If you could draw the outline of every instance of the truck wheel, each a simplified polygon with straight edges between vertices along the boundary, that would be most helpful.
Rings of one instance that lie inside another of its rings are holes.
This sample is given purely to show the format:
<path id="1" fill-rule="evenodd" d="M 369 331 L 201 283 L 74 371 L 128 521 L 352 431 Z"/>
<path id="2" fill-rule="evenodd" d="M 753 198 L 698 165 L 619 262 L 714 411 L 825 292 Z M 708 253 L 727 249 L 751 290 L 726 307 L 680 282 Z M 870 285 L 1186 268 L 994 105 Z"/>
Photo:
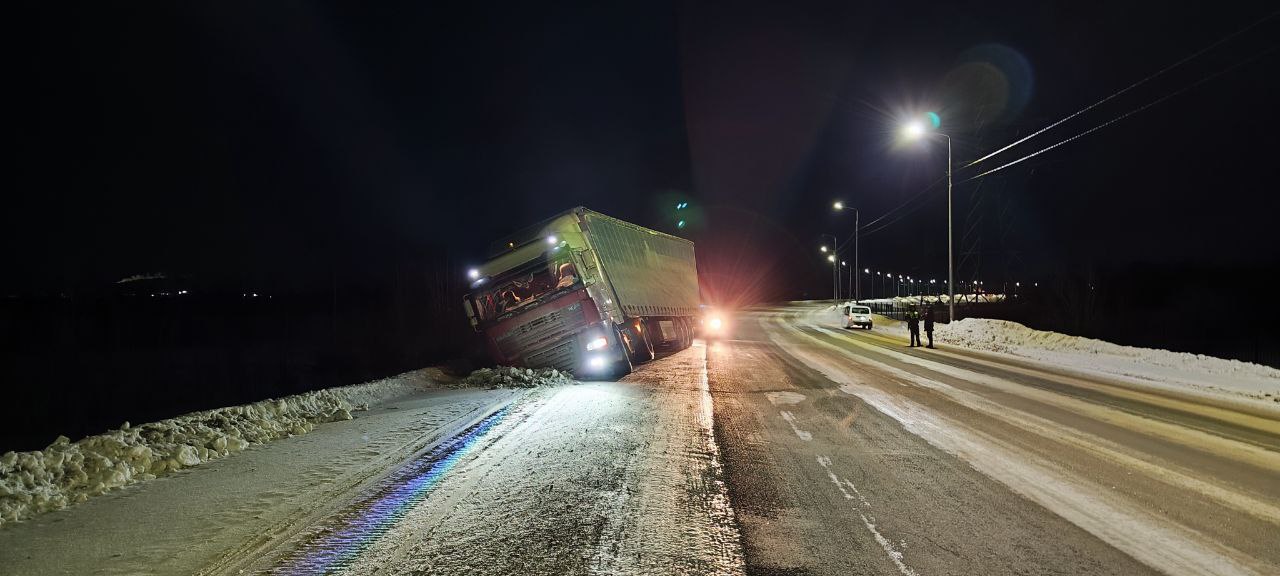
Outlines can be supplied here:
<path id="1" fill-rule="evenodd" d="M 622 331 L 615 325 L 614 329 L 618 342 L 620 342 L 624 348 L 620 358 L 616 360 L 610 370 L 610 375 L 614 378 L 620 378 L 632 372 L 634 368 L 631 358 L 633 354 L 633 345 L 627 334 Z"/>
<path id="2" fill-rule="evenodd" d="M 631 341 L 634 352 L 635 352 L 631 359 L 632 364 L 637 364 L 653 360 L 655 356 L 654 348 L 648 334 L 649 330 L 645 327 L 641 327 L 641 331 L 637 334 L 634 330 L 629 327 L 626 332 L 632 337 Z"/>

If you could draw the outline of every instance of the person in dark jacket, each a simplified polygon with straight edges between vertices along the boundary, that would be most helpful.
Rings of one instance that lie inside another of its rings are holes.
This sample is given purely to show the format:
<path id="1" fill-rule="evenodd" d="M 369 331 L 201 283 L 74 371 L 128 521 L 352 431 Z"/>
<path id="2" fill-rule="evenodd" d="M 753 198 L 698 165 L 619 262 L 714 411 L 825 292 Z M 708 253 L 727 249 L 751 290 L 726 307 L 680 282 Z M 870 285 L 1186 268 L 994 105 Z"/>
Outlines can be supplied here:
<path id="1" fill-rule="evenodd" d="M 934 313 L 932 306 L 926 308 L 924 319 L 924 330 L 927 336 L 928 343 L 927 348 L 933 349 Z"/>
<path id="2" fill-rule="evenodd" d="M 920 345 L 920 334 L 919 315 L 917 311 L 913 309 L 907 313 L 907 321 L 910 337 L 910 347 L 916 347 Z"/>

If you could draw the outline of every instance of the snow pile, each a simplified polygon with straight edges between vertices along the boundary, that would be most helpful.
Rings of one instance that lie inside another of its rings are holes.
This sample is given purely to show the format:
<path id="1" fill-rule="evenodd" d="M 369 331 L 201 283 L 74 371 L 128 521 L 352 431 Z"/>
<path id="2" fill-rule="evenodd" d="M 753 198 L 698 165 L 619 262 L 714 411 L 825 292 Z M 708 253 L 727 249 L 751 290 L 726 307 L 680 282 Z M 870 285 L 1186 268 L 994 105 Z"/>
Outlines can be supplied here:
<path id="1" fill-rule="evenodd" d="M 946 304 L 950 298 L 946 293 L 941 295 L 907 296 L 897 296 L 885 298 L 861 299 L 858 304 L 864 305 L 869 303 L 892 304 L 898 307 L 916 306 L 932 304 Z M 957 305 L 968 303 L 985 303 L 1000 302 L 1006 300 L 1006 295 L 999 293 L 973 293 L 965 294 L 956 294 Z M 850 300 L 846 305 L 855 305 Z"/>
<path id="2" fill-rule="evenodd" d="M 951 324 L 936 323 L 935 342 L 939 344 L 1013 355 L 1079 371 L 1120 377 L 1145 384 L 1175 389 L 1190 389 L 1196 391 L 1280 403 L 1280 370 L 1257 364 L 1190 353 L 1126 346 L 1095 339 L 1032 329 L 1016 322 L 979 318 L 966 318 Z M 877 326 L 907 338 L 905 323 L 885 319 Z"/>
<path id="3" fill-rule="evenodd" d="M 135 427 L 126 422 L 118 429 L 72 442 L 63 435 L 43 451 L 8 452 L 0 456 L 0 524 L 22 520 L 46 511 L 60 509 L 112 489 L 147 480 L 281 438 L 305 434 L 320 423 L 352 419 L 351 411 L 366 409 L 370 403 L 400 396 L 429 385 L 434 374 L 429 370 L 419 370 L 375 382 L 321 390 L 243 405 L 192 413 Z"/>
<path id="4" fill-rule="evenodd" d="M 570 374 L 551 368 L 541 368 L 537 369 L 509 367 L 499 367 L 495 368 L 480 368 L 464 378 L 448 385 L 456 387 L 495 388 L 527 388 L 575 384 L 576 382 Z"/>

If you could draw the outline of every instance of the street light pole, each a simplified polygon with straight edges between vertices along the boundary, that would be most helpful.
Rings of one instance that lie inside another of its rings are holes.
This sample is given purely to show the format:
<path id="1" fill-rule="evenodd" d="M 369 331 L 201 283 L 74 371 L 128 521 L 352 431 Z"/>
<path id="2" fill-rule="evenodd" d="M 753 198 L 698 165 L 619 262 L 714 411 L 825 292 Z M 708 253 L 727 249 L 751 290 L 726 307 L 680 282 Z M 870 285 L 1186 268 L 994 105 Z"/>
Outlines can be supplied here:
<path id="1" fill-rule="evenodd" d="M 949 302 L 948 323 L 954 321 L 954 286 L 952 212 L 952 148 L 950 136 L 942 135 L 946 138 L 947 144 L 947 189 L 948 233 L 948 266 Z"/>
<path id="2" fill-rule="evenodd" d="M 949 294 L 948 311 L 948 322 L 954 321 L 954 266 L 953 243 L 952 202 L 952 144 L 951 139 L 948 135 L 938 132 L 929 132 L 923 122 L 917 121 L 907 124 L 904 128 L 905 135 L 909 138 L 914 139 L 931 134 L 945 138 L 947 143 L 947 209 L 948 231 L 948 290 Z M 935 113 L 929 113 L 934 128 L 940 124 Z"/>
<path id="3" fill-rule="evenodd" d="M 859 240 L 860 208 L 854 208 L 855 216 L 855 227 L 853 239 L 855 244 L 854 265 L 853 271 L 855 272 L 855 278 L 859 260 L 859 250 L 858 246 Z M 858 283 L 852 285 L 852 293 L 851 295 L 855 302 L 860 301 L 860 278 Z M 837 201 L 833 203 L 833 208 L 837 211 L 845 211 L 846 207 L 843 201 Z"/>
<path id="4" fill-rule="evenodd" d="M 831 252 L 828 256 L 828 261 L 832 262 L 833 280 L 833 306 L 838 306 L 839 296 L 839 272 L 838 243 L 838 237 L 832 235 L 822 234 L 821 237 L 825 238 L 829 237 L 833 240 L 832 245 Z"/>

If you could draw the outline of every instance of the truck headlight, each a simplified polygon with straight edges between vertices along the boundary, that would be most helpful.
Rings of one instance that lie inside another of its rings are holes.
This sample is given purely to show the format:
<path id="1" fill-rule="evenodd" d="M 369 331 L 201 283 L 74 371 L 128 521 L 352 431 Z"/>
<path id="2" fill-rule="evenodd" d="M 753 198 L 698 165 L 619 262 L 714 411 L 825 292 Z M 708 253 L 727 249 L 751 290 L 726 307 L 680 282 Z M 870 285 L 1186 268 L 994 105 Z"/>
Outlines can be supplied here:
<path id="1" fill-rule="evenodd" d="M 588 365 L 590 369 L 597 370 L 605 368 L 605 359 L 599 356 L 592 356 L 588 361 Z"/>
<path id="2" fill-rule="evenodd" d="M 718 331 L 722 328 L 723 324 L 721 318 L 717 317 L 712 317 L 708 322 L 708 326 L 710 330 L 714 331 Z"/>
<path id="3" fill-rule="evenodd" d="M 597 337 L 587 342 L 586 346 L 586 350 L 591 351 L 606 347 L 608 343 L 607 339 L 603 337 Z"/>

